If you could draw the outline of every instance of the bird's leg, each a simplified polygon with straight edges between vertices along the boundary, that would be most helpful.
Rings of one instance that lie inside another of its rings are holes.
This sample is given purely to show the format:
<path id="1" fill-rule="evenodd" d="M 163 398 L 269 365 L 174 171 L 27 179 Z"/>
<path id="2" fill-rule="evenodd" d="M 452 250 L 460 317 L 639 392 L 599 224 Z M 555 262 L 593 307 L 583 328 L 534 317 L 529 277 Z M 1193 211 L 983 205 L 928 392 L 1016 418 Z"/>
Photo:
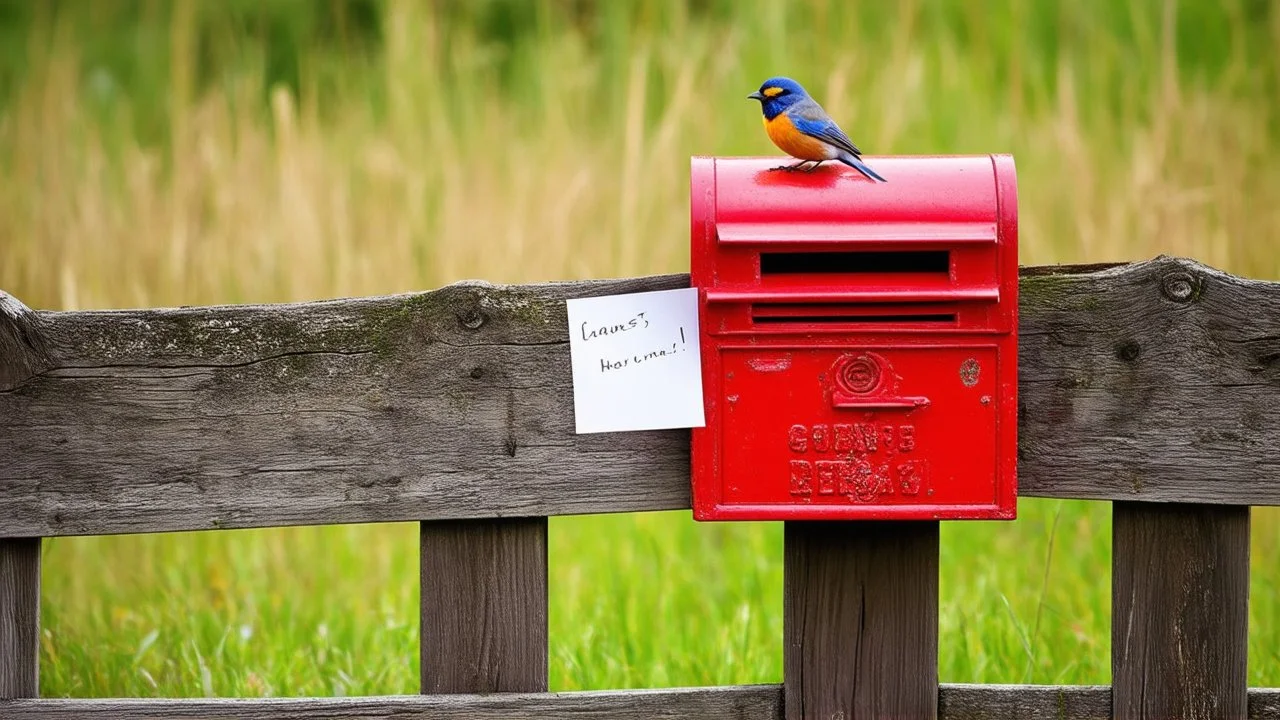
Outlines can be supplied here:
<path id="1" fill-rule="evenodd" d="M 804 172 L 810 173 L 814 172 L 824 161 L 817 161 L 809 168 Z"/>
<path id="2" fill-rule="evenodd" d="M 797 170 L 802 166 L 809 162 L 808 160 L 804 160 L 792 165 L 783 165 L 771 168 L 772 171 L 780 170 L 790 172 Z"/>

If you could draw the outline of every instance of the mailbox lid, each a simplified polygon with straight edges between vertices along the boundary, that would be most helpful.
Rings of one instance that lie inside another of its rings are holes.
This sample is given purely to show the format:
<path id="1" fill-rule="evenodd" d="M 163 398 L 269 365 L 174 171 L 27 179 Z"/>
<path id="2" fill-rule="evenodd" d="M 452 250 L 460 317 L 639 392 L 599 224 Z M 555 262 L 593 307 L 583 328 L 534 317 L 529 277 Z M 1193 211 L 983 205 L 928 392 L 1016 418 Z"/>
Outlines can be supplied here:
<path id="1" fill-rule="evenodd" d="M 716 225 L 734 225 L 742 228 L 810 223 L 824 223 L 844 226 L 856 239 L 869 240 L 879 237 L 895 241 L 941 240 L 963 242 L 977 232 L 984 239 L 983 228 L 994 228 L 1001 219 L 998 209 L 997 170 L 1001 156 L 980 155 L 972 156 L 901 156 L 866 158 L 888 182 L 876 183 L 837 163 L 826 164 L 813 173 L 772 171 L 779 163 L 777 158 L 710 158 L 714 180 L 714 212 Z M 815 236 L 814 241 L 843 239 L 840 232 L 831 237 Z"/>
<path id="2" fill-rule="evenodd" d="M 777 158 L 695 158 L 693 167 L 691 272 L 710 311 L 729 319 L 709 318 L 708 328 L 743 329 L 739 305 L 775 303 L 957 303 L 961 326 L 1007 332 L 1016 324 L 1017 242 L 1016 187 L 1011 157 L 999 155 L 974 156 L 899 156 L 872 160 L 888 183 L 872 183 L 842 165 L 825 165 L 813 173 L 773 171 Z"/>

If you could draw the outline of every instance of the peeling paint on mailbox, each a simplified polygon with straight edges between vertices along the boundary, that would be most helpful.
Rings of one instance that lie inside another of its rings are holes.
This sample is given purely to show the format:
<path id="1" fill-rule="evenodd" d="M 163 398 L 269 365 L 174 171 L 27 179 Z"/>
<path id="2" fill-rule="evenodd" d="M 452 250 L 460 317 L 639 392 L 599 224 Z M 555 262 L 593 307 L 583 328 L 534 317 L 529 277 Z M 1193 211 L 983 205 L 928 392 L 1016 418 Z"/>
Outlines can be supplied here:
<path id="1" fill-rule="evenodd" d="M 698 287 L 706 426 L 692 430 L 693 517 L 700 520 L 945 519 L 1014 519 L 1016 512 L 1018 242 L 1016 176 L 1010 155 L 876 158 L 875 167 L 889 182 L 872 184 L 846 168 L 825 166 L 812 173 L 772 171 L 777 158 L 693 158 L 691 180 L 691 282 Z"/>

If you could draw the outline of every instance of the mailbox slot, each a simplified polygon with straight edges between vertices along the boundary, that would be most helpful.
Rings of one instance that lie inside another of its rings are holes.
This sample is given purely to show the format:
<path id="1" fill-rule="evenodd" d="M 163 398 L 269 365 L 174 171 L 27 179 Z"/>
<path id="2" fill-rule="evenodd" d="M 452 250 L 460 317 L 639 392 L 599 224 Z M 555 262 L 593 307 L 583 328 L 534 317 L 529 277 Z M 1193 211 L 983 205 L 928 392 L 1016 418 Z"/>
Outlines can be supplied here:
<path id="1" fill-rule="evenodd" d="M 953 325 L 958 317 L 955 312 L 943 312 L 944 306 L 920 306 L 874 303 L 857 304 L 841 303 L 762 303 L 752 305 L 752 322 L 758 324 L 840 324 L 844 325 L 914 323 Z"/>
<path id="2" fill-rule="evenodd" d="M 949 274 L 951 269 L 949 252 L 945 250 L 879 250 L 873 251 L 770 252 L 761 252 L 760 257 L 760 275 L 795 274 L 811 275 L 889 273 L 934 273 Z"/>

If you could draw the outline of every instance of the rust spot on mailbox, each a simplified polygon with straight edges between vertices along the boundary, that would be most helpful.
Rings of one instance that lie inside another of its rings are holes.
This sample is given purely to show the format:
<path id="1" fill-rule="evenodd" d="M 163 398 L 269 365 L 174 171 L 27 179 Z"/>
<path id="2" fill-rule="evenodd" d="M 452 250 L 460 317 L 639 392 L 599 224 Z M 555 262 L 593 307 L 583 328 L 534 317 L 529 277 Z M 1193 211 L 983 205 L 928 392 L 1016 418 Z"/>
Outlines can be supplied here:
<path id="1" fill-rule="evenodd" d="M 974 358 L 968 358 L 960 365 L 960 377 L 963 384 L 967 387 L 973 387 L 977 384 L 981 371 L 981 367 L 978 361 Z"/>
<path id="2" fill-rule="evenodd" d="M 693 512 L 697 520 L 1010 519 L 1016 515 L 1017 343 L 1017 202 L 1014 163 L 1009 155 L 878 158 L 876 168 L 891 182 L 872 186 L 840 171 L 823 173 L 822 181 L 793 174 L 782 184 L 770 172 L 777 158 L 694 158 L 692 165 L 691 282 L 698 288 L 706 425 L 692 430 Z"/>

